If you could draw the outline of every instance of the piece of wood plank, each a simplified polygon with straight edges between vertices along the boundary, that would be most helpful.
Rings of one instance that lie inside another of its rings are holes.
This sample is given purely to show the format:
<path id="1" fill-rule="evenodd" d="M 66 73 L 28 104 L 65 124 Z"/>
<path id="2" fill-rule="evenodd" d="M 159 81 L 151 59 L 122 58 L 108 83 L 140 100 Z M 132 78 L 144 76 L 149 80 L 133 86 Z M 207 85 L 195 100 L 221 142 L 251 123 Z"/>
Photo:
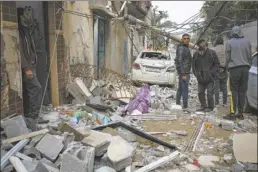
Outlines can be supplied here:
<path id="1" fill-rule="evenodd" d="M 27 170 L 19 158 L 14 156 L 11 156 L 9 159 L 12 164 L 17 172 L 29 172 Z"/>
<path id="2" fill-rule="evenodd" d="M 155 162 L 149 164 L 135 171 L 136 172 L 148 172 L 157 168 L 170 161 L 176 158 L 180 153 L 179 151 L 176 151 L 174 152 L 168 156 L 166 156 L 160 159 Z"/>
<path id="3" fill-rule="evenodd" d="M 27 134 L 19 136 L 4 140 L 2 143 L 2 144 L 11 143 L 26 139 L 40 135 L 48 133 L 50 131 L 47 129 L 43 129 L 38 131 L 37 131 L 29 133 L 30 134 Z"/>

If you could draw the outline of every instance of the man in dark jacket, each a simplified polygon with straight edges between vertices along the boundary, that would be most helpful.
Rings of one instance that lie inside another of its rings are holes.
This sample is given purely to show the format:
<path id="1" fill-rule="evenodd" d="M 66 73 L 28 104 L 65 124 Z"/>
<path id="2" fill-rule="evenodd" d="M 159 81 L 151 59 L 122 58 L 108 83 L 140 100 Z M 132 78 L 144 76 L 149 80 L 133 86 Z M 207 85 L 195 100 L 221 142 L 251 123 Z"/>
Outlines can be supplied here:
<path id="1" fill-rule="evenodd" d="M 232 93 L 232 101 L 230 105 L 230 114 L 223 118 L 232 120 L 237 118 L 241 119 L 245 118 L 243 116 L 243 111 L 247 89 L 248 78 L 248 74 L 251 64 L 252 59 L 251 48 L 252 47 L 250 41 L 244 38 L 240 27 L 238 26 L 234 26 L 231 33 L 231 38 L 226 45 L 226 66 L 229 71 L 230 79 L 230 89 Z M 238 109 L 238 114 L 237 112 Z"/>
<path id="2" fill-rule="evenodd" d="M 36 72 L 36 68 L 37 58 L 35 45 L 31 31 L 30 27 L 29 26 L 32 20 L 32 11 L 31 7 L 25 7 L 25 9 L 21 8 L 18 8 L 18 14 L 20 43 L 21 66 L 22 70 L 23 89 L 24 107 L 24 116 L 25 116 L 27 120 L 27 124 L 30 129 L 35 130 L 36 128 L 36 124 L 38 120 L 42 97 L 41 90 L 41 86 L 37 78 Z"/>
<path id="3" fill-rule="evenodd" d="M 190 78 L 191 64 L 192 58 L 191 53 L 189 48 L 190 36 L 189 34 L 184 34 L 182 37 L 182 43 L 179 44 L 177 48 L 176 53 L 175 63 L 177 72 L 179 77 L 177 94 L 176 95 L 176 104 L 180 105 L 181 103 L 181 97 L 183 97 L 183 109 L 187 109 L 188 107 L 188 96 L 189 82 Z"/>
<path id="4" fill-rule="evenodd" d="M 216 76 L 219 72 L 219 68 L 220 64 L 217 56 L 215 51 L 208 48 L 205 40 L 201 40 L 196 44 L 199 46 L 199 50 L 194 53 L 192 66 L 194 75 L 196 76 L 198 83 L 198 94 L 199 100 L 201 104 L 201 109 L 198 110 L 200 111 L 209 112 L 213 110 L 214 108 L 214 98 L 215 78 Z M 207 90 L 208 105 L 207 107 L 205 95 L 206 88 Z"/>

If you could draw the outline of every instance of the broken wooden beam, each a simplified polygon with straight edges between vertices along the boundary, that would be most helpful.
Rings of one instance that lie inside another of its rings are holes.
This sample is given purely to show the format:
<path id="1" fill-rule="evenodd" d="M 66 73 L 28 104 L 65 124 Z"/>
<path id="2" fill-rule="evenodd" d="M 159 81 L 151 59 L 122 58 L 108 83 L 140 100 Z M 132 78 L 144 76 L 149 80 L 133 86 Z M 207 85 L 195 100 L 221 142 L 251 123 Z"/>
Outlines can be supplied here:
<path id="1" fill-rule="evenodd" d="M 148 172 L 153 170 L 161 166 L 170 161 L 174 159 L 179 155 L 180 155 L 180 152 L 178 151 L 176 151 L 172 153 L 168 156 L 166 156 L 158 160 L 143 167 L 135 171 L 136 172 Z"/>
<path id="2" fill-rule="evenodd" d="M 19 136 L 4 140 L 2 143 L 3 144 L 11 143 L 26 139 L 40 135 L 48 133 L 49 131 L 48 129 L 44 129 L 42 130 L 41 130 L 29 133 L 30 134 L 26 134 Z"/>

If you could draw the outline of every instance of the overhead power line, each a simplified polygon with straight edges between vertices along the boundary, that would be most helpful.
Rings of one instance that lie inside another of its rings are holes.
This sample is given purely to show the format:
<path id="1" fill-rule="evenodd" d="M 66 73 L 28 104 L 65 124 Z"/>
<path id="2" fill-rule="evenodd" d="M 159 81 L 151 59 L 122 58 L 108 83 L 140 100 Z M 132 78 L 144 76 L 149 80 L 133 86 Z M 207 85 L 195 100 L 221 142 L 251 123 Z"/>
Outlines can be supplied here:
<path id="1" fill-rule="evenodd" d="M 205 29 L 200 35 L 196 43 L 195 42 L 195 46 L 197 42 L 199 42 L 200 39 L 205 33 L 209 27 L 216 18 L 216 16 L 218 16 L 221 11 L 226 4 L 227 2 L 228 1 L 224 2 L 216 13 L 213 19 L 210 21 Z"/>

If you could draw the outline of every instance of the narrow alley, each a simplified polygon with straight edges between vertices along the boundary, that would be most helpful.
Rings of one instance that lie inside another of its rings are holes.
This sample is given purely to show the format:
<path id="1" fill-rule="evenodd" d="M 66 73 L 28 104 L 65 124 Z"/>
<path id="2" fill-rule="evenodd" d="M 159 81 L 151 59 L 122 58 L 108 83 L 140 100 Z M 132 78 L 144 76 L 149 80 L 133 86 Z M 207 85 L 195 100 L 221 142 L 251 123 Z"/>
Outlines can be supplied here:
<path id="1" fill-rule="evenodd" d="M 1 45 L 1 171 L 6 172 L 168 172 L 231 172 L 258 171 L 257 150 L 257 117 L 258 113 L 257 98 L 257 58 L 258 54 L 257 31 L 258 1 L 123 1 L 89 0 L 87 1 L 0 1 Z"/>

